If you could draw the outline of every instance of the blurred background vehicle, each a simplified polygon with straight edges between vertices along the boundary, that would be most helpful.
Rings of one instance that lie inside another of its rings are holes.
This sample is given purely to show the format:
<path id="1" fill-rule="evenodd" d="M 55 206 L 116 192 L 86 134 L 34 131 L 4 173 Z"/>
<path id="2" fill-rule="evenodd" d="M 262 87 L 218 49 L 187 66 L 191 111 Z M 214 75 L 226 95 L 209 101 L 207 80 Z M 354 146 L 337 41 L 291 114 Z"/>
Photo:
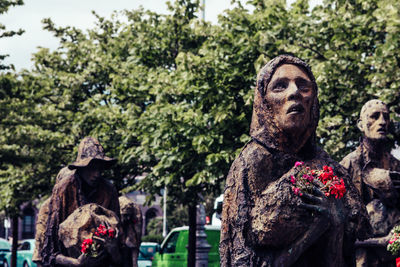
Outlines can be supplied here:
<path id="1" fill-rule="evenodd" d="M 187 266 L 187 258 L 188 252 L 187 248 L 188 242 L 188 226 L 181 227 L 175 228 L 166 236 L 160 247 L 158 247 L 153 260 L 152 266 L 161 267 L 183 267 Z M 208 254 L 208 267 L 219 267 L 220 265 L 219 249 L 220 233 L 220 226 L 206 225 L 205 230 L 207 237 L 207 242 L 211 246 L 210 250 Z"/>
<path id="2" fill-rule="evenodd" d="M 222 194 L 218 197 L 217 197 L 214 203 L 214 212 L 212 215 L 211 225 L 220 226 L 221 226 L 221 219 L 222 211 L 223 199 L 224 195 Z"/>
<path id="3" fill-rule="evenodd" d="M 156 251 L 159 246 L 159 244 L 154 242 L 142 242 L 139 249 L 138 263 L 138 267 L 151 267 L 152 265 L 152 261 L 156 252 Z"/>
<path id="4" fill-rule="evenodd" d="M 22 240 L 20 244 L 17 249 L 17 267 L 36 267 L 36 265 L 32 260 L 32 256 L 35 244 L 35 240 L 33 239 L 25 239 L 27 240 Z M 6 252 L 5 255 L 3 265 L 5 267 L 9 267 L 11 262 L 11 250 L 10 252 Z"/>
<path id="5" fill-rule="evenodd" d="M 11 252 L 11 246 L 9 242 L 6 239 L 0 238 L 0 266 L 4 266 L 4 261 L 6 254 Z"/>

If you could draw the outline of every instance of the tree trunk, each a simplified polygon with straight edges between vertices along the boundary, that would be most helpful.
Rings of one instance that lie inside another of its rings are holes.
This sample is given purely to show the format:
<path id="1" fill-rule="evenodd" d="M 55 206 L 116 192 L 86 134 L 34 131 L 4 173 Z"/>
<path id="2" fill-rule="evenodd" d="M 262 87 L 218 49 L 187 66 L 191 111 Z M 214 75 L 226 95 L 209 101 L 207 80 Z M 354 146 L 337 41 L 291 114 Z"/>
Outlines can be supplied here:
<path id="1" fill-rule="evenodd" d="M 18 238 L 18 216 L 13 216 L 12 219 L 12 242 L 11 261 L 11 267 L 16 267 L 17 254 Z"/>
<path id="2" fill-rule="evenodd" d="M 189 218 L 189 230 L 188 251 L 188 255 L 187 266 L 190 267 L 195 267 L 196 261 L 195 254 L 196 256 L 196 204 L 194 203 L 190 203 L 188 208 L 189 208 L 188 212 Z"/>

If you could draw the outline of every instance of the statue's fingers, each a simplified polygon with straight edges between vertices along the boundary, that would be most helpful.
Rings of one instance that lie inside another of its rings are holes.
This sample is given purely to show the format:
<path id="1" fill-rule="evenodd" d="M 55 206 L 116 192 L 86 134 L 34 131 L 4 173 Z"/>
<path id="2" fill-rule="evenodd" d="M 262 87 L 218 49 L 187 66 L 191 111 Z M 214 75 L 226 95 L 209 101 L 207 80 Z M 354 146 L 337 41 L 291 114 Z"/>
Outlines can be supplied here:
<path id="1" fill-rule="evenodd" d="M 304 198 L 318 204 L 322 203 L 321 197 L 320 199 L 319 197 L 306 193 L 302 193 L 302 195 L 300 197 Z"/>
<path id="2" fill-rule="evenodd" d="M 303 203 L 299 203 L 298 206 L 308 210 L 320 213 L 322 213 L 326 211 L 326 209 L 316 205 L 314 205 Z"/>
<path id="3" fill-rule="evenodd" d="M 321 197 L 325 197 L 324 193 L 321 191 L 319 186 L 317 186 L 313 185 L 312 190 L 314 195 Z"/>

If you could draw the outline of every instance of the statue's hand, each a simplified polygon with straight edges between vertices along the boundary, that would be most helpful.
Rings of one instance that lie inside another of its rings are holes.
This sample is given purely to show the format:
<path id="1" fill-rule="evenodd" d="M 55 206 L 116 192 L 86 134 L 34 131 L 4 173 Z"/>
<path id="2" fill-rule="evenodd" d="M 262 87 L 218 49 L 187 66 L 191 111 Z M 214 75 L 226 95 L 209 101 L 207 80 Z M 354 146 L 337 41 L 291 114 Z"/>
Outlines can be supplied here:
<path id="1" fill-rule="evenodd" d="M 111 259 L 114 263 L 119 263 L 121 262 L 120 245 L 118 235 L 119 237 L 119 231 L 117 227 L 115 230 L 114 228 L 115 233 L 114 237 L 108 237 L 107 236 L 106 241 L 104 244 L 104 250 L 110 255 Z M 111 225 L 106 222 L 105 225 L 108 228 L 112 228 Z"/>
<path id="2" fill-rule="evenodd" d="M 117 238 L 111 238 L 113 239 L 108 239 L 104 244 L 104 248 L 106 252 L 110 255 L 112 255 L 116 252 L 115 251 L 119 249 L 119 243 Z"/>
<path id="3" fill-rule="evenodd" d="M 97 257 L 92 257 L 85 255 L 87 254 L 82 254 L 78 257 L 77 262 L 78 262 L 77 266 L 82 267 L 86 267 L 97 266 L 104 262 L 106 255 L 107 254 L 103 252 L 105 251 L 101 251 Z"/>
<path id="4" fill-rule="evenodd" d="M 313 185 L 313 190 L 312 194 L 310 194 L 303 192 L 300 196 L 303 201 L 299 204 L 299 206 L 310 211 L 315 212 L 319 214 L 324 218 L 330 221 L 331 221 L 334 216 L 333 215 L 333 209 L 331 201 L 328 199 L 320 189 L 314 186 Z"/>

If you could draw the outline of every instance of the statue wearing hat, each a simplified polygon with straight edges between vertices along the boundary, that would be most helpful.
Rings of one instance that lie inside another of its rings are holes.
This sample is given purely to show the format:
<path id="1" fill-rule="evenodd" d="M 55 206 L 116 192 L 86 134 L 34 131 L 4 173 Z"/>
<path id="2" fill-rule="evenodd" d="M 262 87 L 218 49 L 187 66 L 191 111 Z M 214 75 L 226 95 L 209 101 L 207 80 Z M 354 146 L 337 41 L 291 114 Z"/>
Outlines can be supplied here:
<path id="1" fill-rule="evenodd" d="M 367 209 L 370 221 L 373 231 L 373 238 L 357 242 L 357 266 L 395 266 L 395 257 L 390 254 L 386 249 L 390 236 L 390 232 L 393 227 L 400 224 L 400 198 L 398 189 L 400 188 L 400 161 L 390 154 L 391 147 L 387 137 L 389 130 L 390 121 L 389 110 L 386 104 L 379 100 L 375 99 L 369 101 L 362 107 L 357 125 L 363 135 L 357 149 L 346 156 L 341 163 L 348 171 Z"/>
<path id="2" fill-rule="evenodd" d="M 88 257 L 83 254 L 76 259 L 76 255 L 71 255 L 70 250 L 66 248 L 59 235 L 60 231 L 60 226 L 71 214 L 82 214 L 82 206 L 89 207 L 90 214 L 90 207 L 95 207 L 98 212 L 106 214 L 115 214 L 114 218 L 120 219 L 120 209 L 117 190 L 112 184 L 101 177 L 102 170 L 110 168 L 117 160 L 106 156 L 104 150 L 100 143 L 95 138 L 89 137 L 85 137 L 81 142 L 78 149 L 78 155 L 76 161 L 67 167 L 72 171 L 58 180 L 54 187 L 49 201 L 47 214 L 48 218 L 45 229 L 45 233 L 41 251 L 41 255 L 43 266 L 109 266 L 113 264 L 119 264 L 120 260 L 119 245 L 116 237 L 113 242 L 104 245 L 105 252 L 98 257 Z M 96 214 L 96 218 L 105 216 Z M 103 207 L 107 212 L 102 212 Z"/>

